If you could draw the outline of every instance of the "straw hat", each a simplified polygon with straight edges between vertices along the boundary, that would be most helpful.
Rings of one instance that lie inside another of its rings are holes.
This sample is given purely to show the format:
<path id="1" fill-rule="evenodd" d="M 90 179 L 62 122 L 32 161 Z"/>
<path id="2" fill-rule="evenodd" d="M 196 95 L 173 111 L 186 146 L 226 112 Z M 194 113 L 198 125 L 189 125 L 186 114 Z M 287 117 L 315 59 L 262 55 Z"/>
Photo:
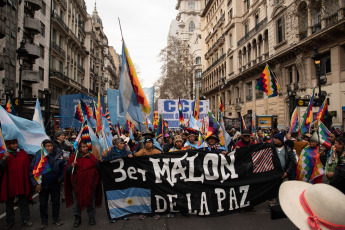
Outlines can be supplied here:
<path id="1" fill-rule="evenodd" d="M 308 230 L 312 229 L 308 222 L 308 218 L 310 215 L 306 212 L 301 204 L 300 197 L 304 190 L 304 197 L 314 215 L 320 219 L 324 220 L 333 224 L 342 225 L 345 229 L 345 195 L 335 188 L 326 184 L 317 184 L 313 185 L 305 182 L 297 181 L 287 181 L 280 186 L 279 193 L 279 198 L 280 204 L 284 212 L 293 223 L 301 230 Z M 329 229 L 319 221 L 318 223 L 321 229 Z M 312 218 L 310 222 L 314 222 Z"/>

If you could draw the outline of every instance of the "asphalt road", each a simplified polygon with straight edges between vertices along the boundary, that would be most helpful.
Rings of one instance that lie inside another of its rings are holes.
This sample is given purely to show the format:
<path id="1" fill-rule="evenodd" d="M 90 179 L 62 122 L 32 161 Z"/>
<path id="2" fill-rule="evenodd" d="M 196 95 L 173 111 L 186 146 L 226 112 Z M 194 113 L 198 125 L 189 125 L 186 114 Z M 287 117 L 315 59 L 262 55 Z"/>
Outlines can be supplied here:
<path id="1" fill-rule="evenodd" d="M 175 218 L 167 218 L 167 216 L 163 216 L 158 221 L 151 217 L 147 217 L 143 220 L 139 220 L 137 215 L 130 218 L 130 220 L 120 220 L 112 224 L 108 222 L 106 211 L 104 206 L 96 211 L 96 226 L 89 226 L 87 214 L 84 210 L 82 214 L 82 225 L 78 228 L 83 230 L 90 229 L 100 229 L 105 230 L 110 229 L 133 230 L 147 230 L 151 229 L 158 230 L 164 229 L 169 230 L 192 230 L 196 229 L 200 230 L 223 229 L 239 230 L 256 229 L 277 229 L 282 230 L 297 229 L 288 218 L 276 220 L 270 220 L 270 213 L 266 212 L 266 203 L 255 207 L 256 212 L 238 213 L 217 217 L 199 217 L 193 216 L 187 217 L 180 214 L 177 214 Z M 63 230 L 76 229 L 73 227 L 74 217 L 72 213 L 72 208 L 66 208 L 64 203 L 63 203 L 60 210 L 60 218 L 65 224 L 59 227 L 52 224 L 50 218 L 48 229 Z M 30 230 L 39 229 L 41 221 L 39 214 L 39 206 L 38 203 L 30 206 L 31 218 L 33 226 L 29 228 L 21 225 L 18 208 L 16 211 L 16 223 L 13 229 L 24 230 Z M 4 229 L 6 223 L 4 215 L 5 204 L 0 204 L 0 229 Z M 49 214 L 51 217 L 51 205 L 49 208 Z M 33 200 L 38 201 L 38 196 Z"/>

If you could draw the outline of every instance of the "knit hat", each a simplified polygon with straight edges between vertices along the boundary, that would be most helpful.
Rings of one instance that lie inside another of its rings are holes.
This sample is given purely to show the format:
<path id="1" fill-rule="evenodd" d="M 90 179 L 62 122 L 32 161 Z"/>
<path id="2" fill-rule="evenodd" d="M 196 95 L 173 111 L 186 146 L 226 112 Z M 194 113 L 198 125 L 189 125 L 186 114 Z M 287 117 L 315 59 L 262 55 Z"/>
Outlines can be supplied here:
<path id="1" fill-rule="evenodd" d="M 174 138 L 174 142 L 173 140 L 174 144 L 178 141 L 179 141 L 183 142 L 182 137 L 180 135 L 176 135 Z"/>
<path id="2" fill-rule="evenodd" d="M 58 136 L 64 135 L 64 132 L 62 131 L 57 131 L 55 134 L 55 138 L 60 137 Z"/>
<path id="3" fill-rule="evenodd" d="M 278 133 L 274 135 L 273 138 L 275 138 L 279 140 L 283 143 L 284 143 L 284 134 L 282 133 Z"/>

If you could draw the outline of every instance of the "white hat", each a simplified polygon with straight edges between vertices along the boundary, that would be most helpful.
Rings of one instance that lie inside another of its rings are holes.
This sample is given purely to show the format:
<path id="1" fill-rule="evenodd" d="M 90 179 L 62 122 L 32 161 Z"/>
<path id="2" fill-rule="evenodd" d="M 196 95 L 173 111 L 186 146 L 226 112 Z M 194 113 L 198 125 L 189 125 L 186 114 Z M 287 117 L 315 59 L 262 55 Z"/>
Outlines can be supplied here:
<path id="1" fill-rule="evenodd" d="M 326 184 L 317 184 L 313 185 L 305 182 L 297 181 L 288 181 L 281 184 L 279 191 L 279 198 L 280 204 L 284 212 L 292 222 L 296 225 L 298 229 L 304 230 L 308 230 L 312 229 L 308 222 L 308 217 L 312 216 L 306 212 L 301 204 L 300 198 L 302 193 L 304 192 L 304 197 L 307 204 L 309 205 L 310 209 L 316 217 L 330 223 L 344 226 L 340 229 L 345 229 L 345 195 L 334 187 Z M 319 221 L 317 222 L 321 229 L 329 229 Z M 312 218 L 310 222 L 314 222 Z"/>

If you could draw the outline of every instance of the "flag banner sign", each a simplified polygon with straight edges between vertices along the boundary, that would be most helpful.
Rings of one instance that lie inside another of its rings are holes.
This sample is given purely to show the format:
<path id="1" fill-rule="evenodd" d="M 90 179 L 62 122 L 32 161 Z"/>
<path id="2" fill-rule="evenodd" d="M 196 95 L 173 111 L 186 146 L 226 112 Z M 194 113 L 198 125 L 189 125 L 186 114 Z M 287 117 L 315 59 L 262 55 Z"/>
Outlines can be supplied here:
<path id="1" fill-rule="evenodd" d="M 110 161 L 100 163 L 100 168 L 106 200 L 105 201 L 109 218 L 117 218 L 136 213 L 152 213 L 159 214 L 179 212 L 202 216 L 214 216 L 228 214 L 250 206 L 255 206 L 271 198 L 276 197 L 281 183 L 282 170 L 275 148 L 268 144 L 258 144 L 241 148 L 226 155 L 203 151 L 191 150 L 131 158 L 120 158 Z"/>
<path id="2" fill-rule="evenodd" d="M 81 99 L 91 110 L 94 108 L 93 101 L 97 101 L 97 97 L 90 97 L 86 95 L 82 94 L 73 94 L 71 95 L 60 95 L 59 97 L 59 101 L 60 123 L 60 127 L 63 128 L 71 128 L 72 124 L 74 124 L 72 128 L 76 128 L 80 129 L 82 125 L 83 124 L 79 121 L 75 119 L 73 123 L 73 121 L 76 109 Z M 103 109 L 104 107 L 104 97 L 101 97 L 101 102 Z"/>
<path id="3" fill-rule="evenodd" d="M 176 129 L 180 127 L 179 114 L 179 101 L 178 99 L 174 100 L 166 99 L 158 99 L 158 114 L 162 114 L 163 115 L 163 119 L 168 123 L 169 129 Z M 194 105 L 195 101 L 194 100 L 190 100 L 180 99 L 182 107 L 183 116 L 185 121 L 186 122 L 193 113 Z M 199 121 L 201 122 L 204 116 L 206 116 L 209 109 L 209 101 L 207 100 L 200 100 L 199 109 Z"/>

